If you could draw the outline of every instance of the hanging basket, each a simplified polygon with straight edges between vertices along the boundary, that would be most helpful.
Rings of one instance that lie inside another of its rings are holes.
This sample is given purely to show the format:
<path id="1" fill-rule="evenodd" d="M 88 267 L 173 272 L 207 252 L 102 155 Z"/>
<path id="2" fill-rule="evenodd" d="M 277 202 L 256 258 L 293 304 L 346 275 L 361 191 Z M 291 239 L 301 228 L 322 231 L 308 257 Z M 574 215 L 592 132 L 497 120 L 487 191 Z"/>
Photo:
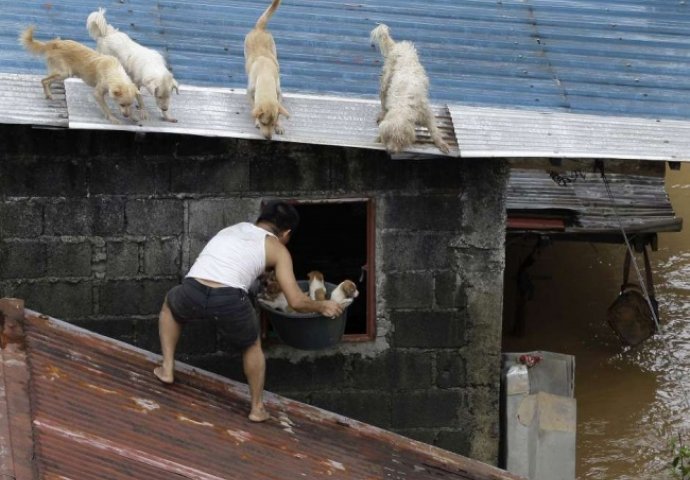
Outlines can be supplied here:
<path id="1" fill-rule="evenodd" d="M 345 329 L 347 313 L 346 308 L 339 317 L 329 318 L 317 313 L 290 313 L 274 309 L 258 301 L 260 306 L 266 313 L 279 338 L 286 344 L 292 347 L 303 350 L 319 350 L 333 346 L 340 342 Z M 309 281 L 298 281 L 298 284 L 303 291 L 308 292 L 309 286 Z M 337 285 L 325 282 L 328 298 Z"/>

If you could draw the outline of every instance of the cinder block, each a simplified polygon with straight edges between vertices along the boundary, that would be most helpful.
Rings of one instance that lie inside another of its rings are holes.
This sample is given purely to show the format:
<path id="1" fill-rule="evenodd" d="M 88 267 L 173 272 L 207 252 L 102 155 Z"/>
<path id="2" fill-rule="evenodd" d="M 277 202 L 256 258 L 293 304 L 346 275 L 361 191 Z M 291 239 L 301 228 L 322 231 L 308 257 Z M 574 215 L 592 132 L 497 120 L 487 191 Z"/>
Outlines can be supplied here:
<path id="1" fill-rule="evenodd" d="M 434 442 L 435 445 L 446 450 L 451 451 L 466 456 L 471 456 L 472 440 L 473 433 L 472 429 L 466 428 L 461 429 L 445 430 L 440 431 Z"/>
<path id="2" fill-rule="evenodd" d="M 273 391 L 281 391 L 295 389 L 299 390 L 306 389 L 311 391 L 338 388 L 342 388 L 345 382 L 345 358 L 341 355 L 320 358 L 318 362 L 306 361 L 295 363 L 287 359 L 269 358 L 267 361 L 266 386 Z"/>
<path id="3" fill-rule="evenodd" d="M 427 390 L 412 392 L 397 392 L 393 398 L 393 427 L 398 428 L 418 428 L 451 427 L 457 424 L 458 418 L 457 413 L 461 400 L 459 392 L 444 390 Z"/>
<path id="4" fill-rule="evenodd" d="M 82 197 L 87 195 L 87 173 L 88 169 L 83 159 L 75 159 L 72 153 L 61 155 L 52 150 L 38 156 L 30 153 L 41 141 L 37 129 L 33 129 L 24 139 L 23 143 L 18 146 L 20 153 L 15 155 L 6 155 L 0 162 L 0 192 L 9 197 Z M 52 136 L 48 142 L 47 148 L 56 147 L 57 136 Z"/>
<path id="5" fill-rule="evenodd" d="M 253 149 L 257 156 L 250 162 L 250 191 L 269 192 L 308 192 L 328 190 L 331 188 L 330 175 L 330 161 L 328 157 L 315 154 L 319 149 L 311 145 L 299 144 L 285 144 L 277 142 L 267 142 Z"/>
<path id="6" fill-rule="evenodd" d="M 99 313 L 107 316 L 130 315 L 151 315 L 158 314 L 168 290 L 179 283 L 175 280 L 123 280 L 121 281 L 108 281 L 99 287 Z"/>
<path id="7" fill-rule="evenodd" d="M 386 354 L 378 356 L 372 359 L 359 357 L 355 357 L 350 360 L 350 366 L 348 376 L 348 387 L 365 390 L 369 389 L 388 390 L 392 388 L 405 390 L 430 388 L 432 384 L 432 357 L 430 352 L 419 350 L 411 350 L 407 351 L 390 351 Z"/>
<path id="8" fill-rule="evenodd" d="M 392 425 L 391 414 L 391 395 L 385 392 L 315 392 L 311 395 L 311 399 L 310 403 L 321 408 L 367 423 L 383 428 L 388 428 Z"/>
<path id="9" fill-rule="evenodd" d="M 33 238 L 43 233 L 43 205 L 37 201 L 31 200 L 12 201 L 0 202 L 0 238 Z"/>
<path id="10" fill-rule="evenodd" d="M 467 382 L 466 362 L 462 355 L 457 351 L 439 351 L 436 355 L 436 385 L 440 388 L 449 388 L 465 386 Z"/>
<path id="11" fill-rule="evenodd" d="M 38 242 L 4 242 L 0 244 L 0 278 L 7 279 L 38 278 L 46 274 L 46 248 L 45 244 Z"/>
<path id="12" fill-rule="evenodd" d="M 156 157 L 143 159 L 140 155 L 134 155 L 127 151 L 96 155 L 91 159 L 90 194 L 95 195 L 149 195 L 154 192 L 160 195 L 169 194 L 169 169 L 166 162 L 158 160 Z M 104 138 L 103 141 L 114 144 L 113 138 Z"/>
<path id="13" fill-rule="evenodd" d="M 45 212 L 45 233 L 48 235 L 93 235 L 94 222 L 92 204 L 86 199 L 55 199 L 46 205 Z"/>
<path id="14" fill-rule="evenodd" d="M 192 238 L 206 242 L 219 231 L 233 224 L 245 221 L 253 223 L 259 215 L 261 198 L 218 198 L 212 199 L 189 200 L 189 222 L 187 230 Z"/>
<path id="15" fill-rule="evenodd" d="M 171 188 L 173 192 L 193 192 L 203 194 L 216 194 L 227 196 L 247 191 L 249 184 L 249 163 L 244 155 L 234 158 L 226 154 L 201 156 L 197 154 L 191 158 L 185 158 L 180 161 L 171 163 Z"/>
<path id="16" fill-rule="evenodd" d="M 465 287 L 462 283 L 461 278 L 455 271 L 445 271 L 434 274 L 434 294 L 435 302 L 438 307 L 443 309 L 450 308 L 466 309 L 467 305 L 467 296 Z"/>
<path id="17" fill-rule="evenodd" d="M 134 321 L 128 318 L 115 318 L 101 319 L 87 318 L 74 321 L 73 323 L 80 327 L 99 334 L 132 344 L 134 343 Z"/>
<path id="18" fill-rule="evenodd" d="M 108 278 L 133 276 L 137 275 L 139 271 L 139 243 L 131 241 L 111 241 L 106 243 L 106 274 Z"/>
<path id="19" fill-rule="evenodd" d="M 138 199 L 134 200 L 129 200 L 126 204 L 127 233 L 137 235 L 159 235 L 163 236 L 168 235 L 179 235 L 183 233 L 184 215 L 184 208 L 181 200 L 173 199 Z"/>
<path id="20" fill-rule="evenodd" d="M 49 276 L 66 277 L 91 277 L 92 247 L 90 242 L 86 241 L 76 243 L 70 242 L 52 242 L 47 245 L 47 272 Z"/>
<path id="21" fill-rule="evenodd" d="M 93 230 L 95 235 L 115 235 L 124 233 L 125 223 L 125 199 L 122 197 L 96 197 L 91 199 L 91 203 L 94 215 L 94 225 Z"/>
<path id="22" fill-rule="evenodd" d="M 433 291 L 433 275 L 429 272 L 404 272 L 400 273 L 390 273 L 385 276 L 384 288 L 387 308 L 392 309 L 411 309 L 415 308 L 422 309 L 424 308 L 428 309 L 432 307 L 434 298 Z"/>
<path id="23" fill-rule="evenodd" d="M 405 232 L 389 231 L 381 234 L 382 252 L 382 269 L 386 272 L 397 271 L 447 269 L 452 253 L 450 248 L 451 234 L 432 232 Z M 406 252 L 402 256 L 400 252 Z"/>
<path id="24" fill-rule="evenodd" d="M 55 282 L 25 282 L 16 286 L 10 294 L 14 296 L 25 300 L 27 308 L 67 321 L 72 321 L 83 318 L 92 314 L 93 310 L 92 283 L 88 281 L 76 282 L 65 281 Z"/>
<path id="25" fill-rule="evenodd" d="M 393 311 L 391 315 L 391 321 L 394 326 L 394 343 L 396 347 L 438 348 L 451 347 L 461 347 L 467 344 L 466 331 L 466 318 L 464 312 L 409 311 Z"/>
<path id="26" fill-rule="evenodd" d="M 180 273 L 180 269 L 182 253 L 180 242 L 176 237 L 161 239 L 149 239 L 144 245 L 144 273 L 148 275 L 175 275 Z"/>
<path id="27" fill-rule="evenodd" d="M 383 220 L 387 228 L 413 230 L 458 231 L 462 228 L 461 218 L 464 205 L 463 200 L 459 194 L 447 195 L 424 195 L 417 192 L 411 195 L 387 196 L 383 205 Z"/>

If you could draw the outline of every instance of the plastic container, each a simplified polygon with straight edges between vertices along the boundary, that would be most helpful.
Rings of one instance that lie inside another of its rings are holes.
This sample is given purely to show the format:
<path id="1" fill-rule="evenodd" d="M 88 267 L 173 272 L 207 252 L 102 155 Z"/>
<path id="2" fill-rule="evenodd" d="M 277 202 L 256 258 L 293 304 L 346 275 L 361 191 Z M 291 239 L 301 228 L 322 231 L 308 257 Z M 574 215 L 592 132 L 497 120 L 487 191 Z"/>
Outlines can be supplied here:
<path id="1" fill-rule="evenodd" d="M 329 318 L 317 313 L 289 313 L 274 309 L 258 301 L 259 305 L 266 313 L 279 338 L 286 344 L 292 347 L 303 350 L 318 350 L 333 346 L 340 342 L 345 329 L 347 313 L 347 308 L 339 317 Z M 298 281 L 298 284 L 303 291 L 307 292 L 309 287 L 309 281 Z M 328 298 L 337 285 L 325 282 Z"/>

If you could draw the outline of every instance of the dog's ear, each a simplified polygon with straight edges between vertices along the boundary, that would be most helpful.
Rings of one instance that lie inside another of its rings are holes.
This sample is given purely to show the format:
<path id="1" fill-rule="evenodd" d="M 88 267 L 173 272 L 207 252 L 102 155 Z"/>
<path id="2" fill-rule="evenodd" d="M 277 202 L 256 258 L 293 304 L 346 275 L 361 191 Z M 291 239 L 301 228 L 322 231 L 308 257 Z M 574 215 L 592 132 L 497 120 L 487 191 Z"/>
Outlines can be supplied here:
<path id="1" fill-rule="evenodd" d="M 261 108 L 259 106 L 255 106 L 252 110 L 251 113 L 252 117 L 256 119 L 258 119 L 261 115 L 263 113 Z"/>
<path id="2" fill-rule="evenodd" d="M 121 89 L 118 85 L 118 87 L 113 88 L 112 93 L 113 97 L 120 98 L 122 95 L 123 94 Z"/>
<path id="3" fill-rule="evenodd" d="M 290 116 L 290 114 L 285 107 L 281 104 L 279 104 L 279 113 L 283 115 L 287 118 L 291 117 Z"/>

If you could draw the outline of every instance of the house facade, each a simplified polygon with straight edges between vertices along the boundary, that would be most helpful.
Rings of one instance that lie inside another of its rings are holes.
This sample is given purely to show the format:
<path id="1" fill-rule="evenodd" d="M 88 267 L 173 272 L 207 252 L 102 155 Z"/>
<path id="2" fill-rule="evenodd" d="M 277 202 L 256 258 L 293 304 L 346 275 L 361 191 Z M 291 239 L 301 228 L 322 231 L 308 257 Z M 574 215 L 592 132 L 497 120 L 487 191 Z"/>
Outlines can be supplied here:
<path id="1" fill-rule="evenodd" d="M 162 51 L 181 86 L 171 108 L 179 123 L 160 122 L 150 95 L 144 97 L 152 118 L 145 122 L 114 125 L 104 121 L 86 85 L 73 78 L 54 88 L 54 101 L 45 101 L 40 85 L 45 65 L 17 46 L 16 34 L 29 23 L 38 23 L 37 38 L 68 37 L 93 46 L 83 25 L 87 14 L 102 5 L 71 2 L 38 6 L 21 1 L 0 12 L 0 191 L 0 296 L 25 298 L 28 307 L 151 350 L 158 350 L 156 316 L 166 292 L 180 281 L 206 241 L 219 229 L 238 221 L 253 221 L 263 199 L 277 197 L 294 201 L 305 221 L 291 244 L 298 278 L 317 265 L 331 280 L 354 279 L 363 293 L 349 310 L 345 337 L 337 346 L 321 351 L 300 351 L 283 345 L 264 321 L 269 389 L 493 464 L 498 457 L 500 349 L 506 233 L 539 232 L 565 236 L 602 235 L 619 242 L 616 201 L 589 187 L 594 174 L 605 171 L 618 184 L 617 198 L 650 183 L 637 176 L 639 170 L 653 171 L 655 194 L 662 196 L 662 225 L 636 221 L 647 197 L 631 195 L 624 204 L 642 203 L 623 224 L 647 233 L 681 228 L 663 192 L 663 162 L 687 160 L 690 149 L 686 77 L 686 44 L 689 7 L 654 0 L 642 8 L 617 2 L 580 2 L 577 6 L 544 2 L 394 2 L 386 0 L 363 5 L 285 1 L 269 24 L 278 45 L 285 102 L 291 115 L 284 135 L 265 142 L 252 125 L 244 90 L 242 39 L 266 6 L 231 1 L 201 6 L 130 1 L 108 6 L 108 19 L 138 41 Z M 419 129 L 417 145 L 392 159 L 375 140 L 380 54 L 369 46 L 368 33 L 378 21 L 390 24 L 394 38 L 414 41 L 430 79 L 434 114 L 451 151 L 446 157 L 429 145 L 427 132 Z M 241 380 L 238 353 L 227 350 L 210 323 L 187 328 L 180 345 L 181 360 Z"/>

